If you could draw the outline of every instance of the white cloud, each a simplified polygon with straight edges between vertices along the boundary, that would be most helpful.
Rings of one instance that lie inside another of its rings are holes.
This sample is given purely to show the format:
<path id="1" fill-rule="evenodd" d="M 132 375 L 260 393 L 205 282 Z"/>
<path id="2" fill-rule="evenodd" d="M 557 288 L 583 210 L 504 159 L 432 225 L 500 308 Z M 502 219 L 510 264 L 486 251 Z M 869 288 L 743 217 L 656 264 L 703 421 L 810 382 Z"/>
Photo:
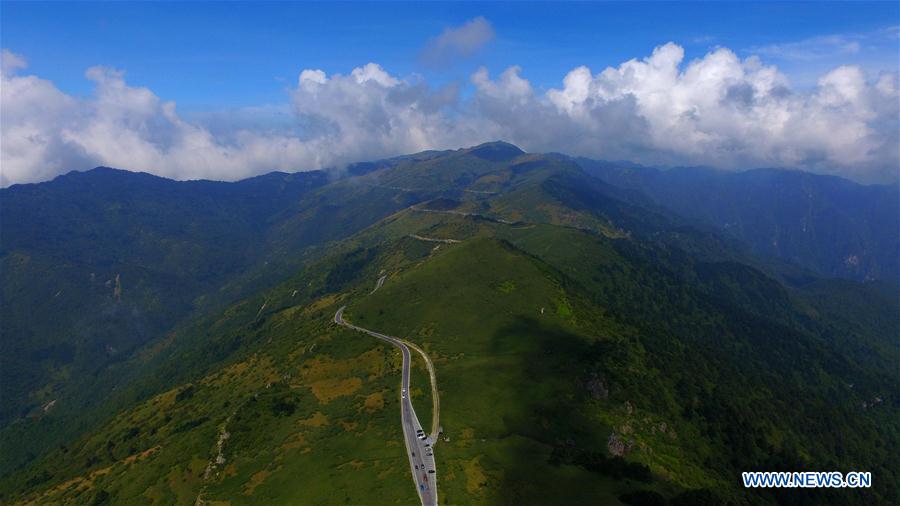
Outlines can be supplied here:
<path id="1" fill-rule="evenodd" d="M 77 146 L 70 146 L 65 143 L 57 126 L 69 122 L 79 114 L 78 102 L 73 98 L 57 90 L 51 82 L 34 76 L 17 76 L 15 72 L 25 66 L 25 59 L 5 50 L 3 54 L 3 71 L 0 75 L 0 185 L 5 186 L 13 182 L 38 181 L 48 179 L 58 174 L 62 165 L 71 164 L 86 167 L 87 160 Z"/>
<path id="2" fill-rule="evenodd" d="M 851 55 L 859 53 L 861 46 L 860 37 L 840 34 L 835 35 L 819 36 L 798 41 L 754 47 L 751 51 L 760 55 L 788 60 L 813 60 L 829 58 L 840 55 Z"/>
<path id="3" fill-rule="evenodd" d="M 900 34 L 900 27 L 894 26 L 885 28 L 868 32 L 852 33 L 840 33 L 816 36 L 796 41 L 751 47 L 748 52 L 755 54 L 782 61 L 806 62 L 818 60 L 826 60 L 833 61 L 836 57 L 855 56 L 864 51 L 870 53 L 887 51 L 896 60 L 896 48 Z"/>
<path id="4" fill-rule="evenodd" d="M 479 133 L 467 119 L 456 121 L 449 112 L 459 107 L 459 97 L 453 86 L 434 90 L 416 78 L 402 80 L 389 74 L 377 64 L 371 63 L 353 70 L 349 75 L 336 74 L 329 77 L 322 71 L 302 71 L 297 88 L 291 93 L 295 114 L 309 132 L 315 132 L 315 141 L 322 151 L 319 165 L 337 164 L 429 149 L 457 147 L 462 143 L 472 143 L 480 141 Z"/>
<path id="5" fill-rule="evenodd" d="M 525 86 L 517 76 L 502 75 L 496 82 L 477 74 L 475 81 L 482 112 L 488 117 L 503 117 L 502 137 L 523 143 L 529 149 L 556 150 L 609 158 L 627 158 L 651 163 L 678 164 L 704 164 L 728 168 L 741 168 L 761 165 L 798 167 L 821 172 L 836 173 L 863 180 L 889 180 L 897 177 L 898 97 L 895 85 L 896 75 L 884 75 L 874 84 L 867 82 L 860 68 L 849 66 L 838 67 L 821 78 L 816 89 L 806 94 L 790 91 L 788 79 L 774 67 L 762 64 L 756 56 L 741 60 L 731 51 L 722 47 L 684 65 L 683 48 L 671 43 L 656 48 L 651 56 L 642 60 L 632 60 L 593 75 L 585 66 L 574 69 L 564 78 L 562 87 L 523 99 Z"/>
<path id="6" fill-rule="evenodd" d="M 480 16 L 467 21 L 459 27 L 446 28 L 439 36 L 432 39 L 423 51 L 422 56 L 425 61 L 434 64 L 441 64 L 454 59 L 470 57 L 483 47 L 494 38 L 495 34 L 491 24 L 484 18 Z"/>
<path id="7" fill-rule="evenodd" d="M 11 75 L 26 67 L 27 65 L 25 58 L 6 49 L 2 49 L 0 52 L 0 72 L 3 75 Z"/>
<path id="8" fill-rule="evenodd" d="M 71 170 L 104 165 L 151 173 L 179 179 L 210 178 L 232 180 L 274 170 L 300 170 L 315 167 L 319 158 L 316 146 L 292 136 L 246 130 L 233 131 L 227 136 L 214 136 L 206 127 L 183 120 L 177 113 L 175 103 L 161 100 L 150 89 L 128 86 L 122 72 L 102 67 L 91 67 L 84 75 L 96 84 L 93 96 L 85 99 L 72 97 L 60 91 L 50 82 L 37 77 L 3 73 L 0 85 L 0 181 L 3 187 L 13 183 L 41 181 Z"/>
<path id="9" fill-rule="evenodd" d="M 484 68 L 471 75 L 472 93 L 462 93 L 458 86 L 432 87 L 418 76 L 398 77 L 372 62 L 343 74 L 328 75 L 320 70 L 302 70 L 287 106 L 266 106 L 192 121 L 180 116 L 173 102 L 163 100 L 147 88 L 130 86 L 121 72 L 102 67 L 89 68 L 85 75 L 96 85 L 90 98 L 73 97 L 59 90 L 50 81 L 22 73 L 24 59 L 5 51 L 0 96 L 1 184 L 40 181 L 69 170 L 107 165 L 177 178 L 236 179 L 273 170 L 306 170 L 430 149 L 454 148 L 494 139 L 509 140 L 530 151 L 553 151 L 610 159 L 627 159 L 649 164 L 702 164 L 728 168 L 784 166 L 842 175 L 865 181 L 896 180 L 898 169 L 898 88 L 896 72 L 867 77 L 858 66 L 842 66 L 825 73 L 812 91 L 795 91 L 781 71 L 755 57 L 742 59 L 723 47 L 687 63 L 682 48 L 671 43 L 656 48 L 648 58 L 634 59 L 596 73 L 586 67 L 575 68 L 563 78 L 560 87 L 541 92 L 526 79 L 521 68 L 512 66 L 493 79 Z"/>

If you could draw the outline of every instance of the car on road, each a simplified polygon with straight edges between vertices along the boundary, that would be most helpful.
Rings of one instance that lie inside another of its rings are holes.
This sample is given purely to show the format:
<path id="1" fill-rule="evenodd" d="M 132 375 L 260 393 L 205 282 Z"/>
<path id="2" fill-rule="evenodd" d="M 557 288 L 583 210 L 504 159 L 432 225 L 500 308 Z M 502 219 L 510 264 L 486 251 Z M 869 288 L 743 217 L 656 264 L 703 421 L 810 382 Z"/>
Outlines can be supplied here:
<path id="1" fill-rule="evenodd" d="M 428 470 L 428 473 L 433 474 L 435 473 L 435 470 Z"/>

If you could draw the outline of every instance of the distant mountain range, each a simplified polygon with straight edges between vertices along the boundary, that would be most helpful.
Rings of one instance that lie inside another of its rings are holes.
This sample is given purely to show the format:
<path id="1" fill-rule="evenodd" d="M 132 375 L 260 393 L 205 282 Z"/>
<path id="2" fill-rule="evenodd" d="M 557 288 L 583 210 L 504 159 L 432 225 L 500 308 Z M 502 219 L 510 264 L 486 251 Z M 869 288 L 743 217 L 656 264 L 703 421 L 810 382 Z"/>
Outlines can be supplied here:
<path id="1" fill-rule="evenodd" d="M 900 342 L 897 189 L 789 171 L 718 172 L 707 169 L 656 169 L 523 151 L 508 143 L 496 142 L 459 150 L 433 151 L 353 165 L 340 172 L 274 173 L 238 182 L 180 181 L 107 168 L 71 173 L 49 182 L 0 189 L 0 503 L 367 504 L 416 503 L 400 432 L 398 393 L 400 358 L 389 345 L 332 323 L 339 306 L 353 323 L 405 338 L 427 350 L 437 371 L 444 436 L 434 447 L 442 504 L 839 504 L 896 503 L 900 498 Z M 875 487 L 867 491 L 744 490 L 739 482 L 741 470 L 872 470 Z M 424 424 L 431 415 L 428 373 L 414 362 L 410 395 Z"/>
<path id="2" fill-rule="evenodd" d="M 859 280 L 877 280 L 900 281 L 900 189 L 897 185 L 861 185 L 839 177 L 818 175 L 794 170 L 759 169 L 742 172 L 726 172 L 707 168 L 687 167 L 662 170 L 625 163 L 607 162 L 581 158 L 577 161 L 587 172 L 613 185 L 641 191 L 656 203 L 698 223 L 709 224 L 749 245 L 758 254 L 780 258 L 816 272 L 821 275 Z"/>

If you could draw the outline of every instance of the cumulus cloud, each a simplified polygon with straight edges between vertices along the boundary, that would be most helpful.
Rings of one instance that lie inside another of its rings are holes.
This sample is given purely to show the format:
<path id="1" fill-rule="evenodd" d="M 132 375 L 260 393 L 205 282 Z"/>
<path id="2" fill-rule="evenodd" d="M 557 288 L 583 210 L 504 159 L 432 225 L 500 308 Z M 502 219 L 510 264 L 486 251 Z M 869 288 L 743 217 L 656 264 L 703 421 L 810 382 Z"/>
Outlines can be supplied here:
<path id="1" fill-rule="evenodd" d="M 563 80 L 563 86 L 537 96 L 514 68 L 492 82 L 483 70 L 474 77 L 477 100 L 486 117 L 501 118 L 502 136 L 538 149 L 553 149 L 610 158 L 626 158 L 662 164 L 704 164 L 727 168 L 742 168 L 760 165 L 798 167 L 822 172 L 837 173 L 864 180 L 895 180 L 898 167 L 898 95 L 896 74 L 884 74 L 871 84 L 858 67 L 842 66 L 821 77 L 814 92 L 803 94 L 790 90 L 788 79 L 773 66 L 766 66 L 756 56 L 741 60 L 731 51 L 722 47 L 684 66 L 684 49 L 671 43 L 656 48 L 650 56 L 642 60 L 632 60 L 594 74 L 586 67 L 575 68 Z"/>
<path id="2" fill-rule="evenodd" d="M 214 136 L 208 128 L 186 121 L 179 116 L 174 102 L 161 100 L 150 89 L 128 86 L 121 71 L 102 67 L 91 67 L 84 75 L 95 84 L 94 95 L 88 98 L 76 98 L 63 93 L 49 81 L 30 75 L 22 76 L 4 69 L 0 86 L 0 182 L 4 186 L 14 183 L 41 181 L 69 170 L 105 165 L 181 179 L 235 179 L 273 170 L 297 170 L 313 167 L 318 158 L 316 146 L 308 144 L 293 136 L 247 130 L 232 131 L 228 136 Z"/>
<path id="3" fill-rule="evenodd" d="M 329 77 L 321 70 L 304 70 L 292 95 L 292 103 L 298 119 L 312 136 L 325 158 L 318 160 L 318 166 L 387 156 L 436 148 L 458 147 L 462 143 L 474 143 L 481 138 L 473 123 L 466 118 L 456 118 L 454 112 L 459 106 L 458 90 L 452 86 L 434 89 L 415 77 L 403 80 L 391 75 L 374 62 L 352 70 L 349 75 L 336 74 Z"/>
<path id="4" fill-rule="evenodd" d="M 822 77 L 814 93 L 804 95 L 790 92 L 786 78 L 775 67 L 763 65 L 755 56 L 741 61 L 729 49 L 718 49 L 680 69 L 683 58 L 683 50 L 673 43 L 655 49 L 652 56 L 642 61 L 632 61 L 605 70 L 589 81 L 576 82 L 547 95 L 555 105 L 572 116 L 591 110 L 595 104 L 606 104 L 628 97 L 635 98 L 638 115 L 648 122 L 646 149 L 667 152 L 686 163 L 701 163 L 729 167 L 740 167 L 759 163 L 817 168 L 838 167 L 861 172 L 872 169 L 871 165 L 886 162 L 873 156 L 878 146 L 897 140 L 897 130 L 877 131 L 869 125 L 875 116 L 892 110 L 896 118 L 896 92 L 890 84 L 885 95 L 867 84 L 860 70 L 854 67 L 841 67 Z M 576 91 L 586 93 L 586 100 L 561 100 Z"/>
<path id="5" fill-rule="evenodd" d="M 530 151 L 557 151 L 578 155 L 664 165 L 699 164 L 736 169 L 763 166 L 794 167 L 867 181 L 897 180 L 900 102 L 896 72 L 867 77 L 858 66 L 840 66 L 821 76 L 814 90 L 798 92 L 778 69 L 754 57 L 742 59 L 726 48 L 717 48 L 701 58 L 685 62 L 683 48 L 670 42 L 655 49 L 651 55 L 596 72 L 584 66 L 569 71 L 558 87 L 543 91 L 531 84 L 520 67 L 510 67 L 493 78 L 485 68 L 472 74 L 467 93 L 458 85 L 432 87 L 419 76 L 397 77 L 373 62 L 332 76 L 315 69 L 303 70 L 289 93 L 291 103 L 253 109 L 231 123 L 226 114 L 211 122 L 182 118 L 173 102 L 162 100 L 149 89 L 128 85 L 122 72 L 98 66 L 87 70 L 86 77 L 96 85 L 91 97 L 72 97 L 38 76 L 23 75 L 24 59 L 5 52 L 0 97 L 3 184 L 44 180 L 68 170 L 108 165 L 178 178 L 236 179 L 272 170 L 306 170 L 424 150 L 454 148 L 495 139 L 511 141 Z M 278 114 L 277 121 L 252 121 L 254 115 Z"/>
<path id="6" fill-rule="evenodd" d="M 438 36 L 432 39 L 422 53 L 423 60 L 432 64 L 441 64 L 459 58 L 466 58 L 471 56 L 483 47 L 494 38 L 494 31 L 490 23 L 484 18 L 480 16 L 467 21 L 460 26 L 447 28 Z"/>

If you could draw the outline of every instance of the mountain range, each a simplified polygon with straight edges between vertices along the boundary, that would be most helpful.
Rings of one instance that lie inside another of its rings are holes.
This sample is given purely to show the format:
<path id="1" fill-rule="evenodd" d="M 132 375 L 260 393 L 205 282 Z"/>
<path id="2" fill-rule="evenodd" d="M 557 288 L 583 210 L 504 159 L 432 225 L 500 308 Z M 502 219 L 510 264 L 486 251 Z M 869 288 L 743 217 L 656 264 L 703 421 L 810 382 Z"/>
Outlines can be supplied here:
<path id="1" fill-rule="evenodd" d="M 436 370 L 443 438 L 434 445 L 441 504 L 833 504 L 890 503 L 900 501 L 900 341 L 897 186 L 871 186 L 796 171 L 764 170 L 730 173 L 700 168 L 659 169 L 550 154 L 526 153 L 509 143 L 496 142 L 458 150 L 431 151 L 327 171 L 273 173 L 237 182 L 178 181 L 108 168 L 69 173 L 49 182 L 0 189 L 0 379 L 3 386 L 0 416 L 0 500 L 5 503 L 372 504 L 417 502 L 400 436 L 397 390 L 402 360 L 392 346 L 333 323 L 339 307 L 357 325 L 407 339 L 430 355 Z M 753 470 L 865 470 L 874 476 L 871 490 L 744 490 L 739 473 Z M 414 360 L 410 395 L 422 420 L 432 416 L 428 368 Z"/>
<path id="2" fill-rule="evenodd" d="M 639 190 L 658 204 L 698 223 L 704 223 L 747 244 L 756 254 L 784 259 L 826 277 L 839 277 L 858 280 L 899 280 L 900 236 L 900 199 L 897 185 L 861 185 L 839 177 L 818 175 L 794 170 L 758 169 L 735 173 L 700 167 L 681 167 L 663 170 L 631 164 L 578 159 L 578 163 L 590 174 L 614 185 Z"/>

